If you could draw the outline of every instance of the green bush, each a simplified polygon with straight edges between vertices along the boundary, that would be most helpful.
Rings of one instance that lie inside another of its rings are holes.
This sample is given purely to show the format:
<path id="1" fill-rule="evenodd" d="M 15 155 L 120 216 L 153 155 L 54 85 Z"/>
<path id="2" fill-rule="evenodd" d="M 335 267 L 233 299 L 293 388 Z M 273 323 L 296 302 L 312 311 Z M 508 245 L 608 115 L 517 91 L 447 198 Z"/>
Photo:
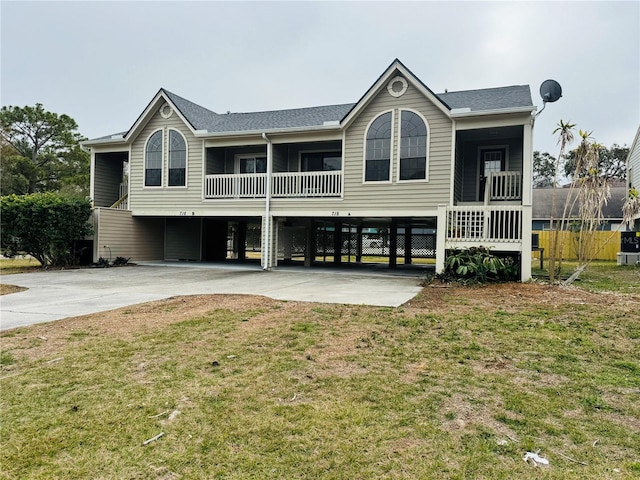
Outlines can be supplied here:
<path id="1" fill-rule="evenodd" d="M 449 280 L 460 281 L 464 283 L 479 283 L 513 281 L 517 279 L 518 273 L 518 264 L 512 256 L 499 257 L 492 255 L 489 249 L 481 246 L 460 250 L 454 250 L 450 251 L 446 259 L 444 272 L 439 276 L 443 280 Z"/>
<path id="2" fill-rule="evenodd" d="M 92 206 L 88 200 L 64 196 L 54 193 L 39 193 L 28 195 L 9 195 L 0 199 L 2 236 L 1 245 L 5 256 L 10 257 L 20 253 L 29 254 L 44 266 L 67 266 L 77 264 L 80 252 L 76 250 L 76 242 L 93 233 L 89 220 Z"/>

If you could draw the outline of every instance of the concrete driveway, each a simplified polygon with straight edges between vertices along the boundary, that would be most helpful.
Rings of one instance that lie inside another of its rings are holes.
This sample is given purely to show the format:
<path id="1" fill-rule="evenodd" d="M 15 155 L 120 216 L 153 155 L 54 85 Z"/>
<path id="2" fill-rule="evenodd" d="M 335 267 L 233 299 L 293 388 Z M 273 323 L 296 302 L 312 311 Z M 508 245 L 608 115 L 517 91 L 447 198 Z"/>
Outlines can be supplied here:
<path id="1" fill-rule="evenodd" d="M 421 290 L 419 274 L 398 276 L 387 273 L 359 272 L 297 268 L 265 271 L 255 266 L 227 266 L 215 267 L 204 265 L 168 263 L 101 269 L 97 268 L 60 271 L 48 271 L 4 276 L 3 283 L 28 287 L 27 291 L 0 296 L 1 311 L 0 330 L 56 320 L 73 316 L 88 314 L 180 295 L 213 294 L 245 294 L 264 295 L 273 299 L 348 304 L 361 304 L 396 307 L 411 299 Z"/>

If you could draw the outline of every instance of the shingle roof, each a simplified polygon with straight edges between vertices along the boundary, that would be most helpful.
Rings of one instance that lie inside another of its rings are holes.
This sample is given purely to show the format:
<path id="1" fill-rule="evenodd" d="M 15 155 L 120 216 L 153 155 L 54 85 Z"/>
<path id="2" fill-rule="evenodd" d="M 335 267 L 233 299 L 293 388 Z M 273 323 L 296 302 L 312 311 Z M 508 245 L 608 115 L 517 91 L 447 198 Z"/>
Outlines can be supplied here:
<path id="1" fill-rule="evenodd" d="M 549 219 L 551 215 L 554 188 L 539 188 L 533 189 L 532 206 L 532 219 Z M 628 194 L 628 189 L 624 186 L 615 186 L 610 189 L 611 195 L 607 203 L 603 208 L 603 217 L 606 219 L 622 219 L 622 206 Z M 565 203 L 569 192 L 569 188 L 559 188 L 555 190 L 556 198 L 556 214 L 559 218 L 563 212 Z M 573 213 L 570 217 L 577 217 L 578 206 L 576 203 Z M 577 193 L 574 189 L 574 198 Z"/>
<path id="2" fill-rule="evenodd" d="M 213 130 L 219 122 L 220 115 L 164 89 L 162 89 L 167 96 L 176 107 L 191 124 L 195 130 Z"/>
<path id="3" fill-rule="evenodd" d="M 160 89 L 170 100 L 195 130 L 202 130 L 212 133 L 264 131 L 281 129 L 321 127 L 328 122 L 340 122 L 351 110 L 355 105 L 354 103 L 261 112 L 219 114 L 190 101 L 165 89 Z M 450 108 L 468 108 L 472 111 L 498 110 L 508 108 L 533 107 L 529 86 L 515 86 L 435 94 Z M 109 135 L 91 141 L 109 139 Z"/>
<path id="4" fill-rule="evenodd" d="M 235 132 L 322 126 L 327 122 L 339 122 L 356 104 L 344 104 L 259 112 L 217 114 L 168 91 L 164 90 L 169 98 L 196 130 L 206 130 L 210 132 Z M 473 111 L 479 111 L 519 107 L 533 107 L 528 86 L 511 86 L 505 87 L 455 92 L 448 92 L 437 94 L 444 102 L 452 108 L 469 108 Z"/>
<path id="5" fill-rule="evenodd" d="M 463 91 L 440 93 L 436 95 L 452 108 L 469 108 L 473 111 L 479 111 L 501 109 L 523 107 L 533 107 L 529 86 L 525 85 L 513 86 Z"/>

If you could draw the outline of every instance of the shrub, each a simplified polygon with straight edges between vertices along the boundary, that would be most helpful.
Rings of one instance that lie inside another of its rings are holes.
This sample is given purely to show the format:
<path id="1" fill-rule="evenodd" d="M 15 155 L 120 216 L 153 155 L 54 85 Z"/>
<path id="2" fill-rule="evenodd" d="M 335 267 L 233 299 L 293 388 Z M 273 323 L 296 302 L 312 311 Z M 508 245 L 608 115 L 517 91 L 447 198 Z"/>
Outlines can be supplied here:
<path id="1" fill-rule="evenodd" d="M 445 262 L 445 268 L 440 278 L 447 281 L 453 280 L 465 283 L 479 283 L 513 281 L 517 279 L 518 271 L 518 264 L 512 256 L 499 257 L 492 255 L 488 248 L 482 247 L 474 247 L 466 249 L 450 251 Z"/>
<path id="2" fill-rule="evenodd" d="M 0 205 L 2 214 L 1 223 L 2 230 L 1 245 L 5 256 L 12 257 L 19 253 L 29 254 L 44 266 L 67 266 L 77 264 L 80 252 L 76 251 L 76 243 L 92 233 L 92 228 L 89 222 L 92 207 L 88 200 L 72 197 L 67 197 L 54 193 L 40 193 L 28 195 L 13 195 L 2 197 Z"/>

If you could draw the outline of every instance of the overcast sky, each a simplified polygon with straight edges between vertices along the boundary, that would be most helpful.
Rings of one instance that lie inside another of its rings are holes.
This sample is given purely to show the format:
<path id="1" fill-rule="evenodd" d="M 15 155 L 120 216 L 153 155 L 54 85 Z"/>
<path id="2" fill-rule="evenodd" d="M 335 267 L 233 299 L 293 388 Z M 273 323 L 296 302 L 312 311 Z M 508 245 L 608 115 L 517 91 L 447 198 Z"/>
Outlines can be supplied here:
<path id="1" fill-rule="evenodd" d="M 529 84 L 534 103 L 542 109 L 538 86 L 547 78 L 556 79 L 563 87 L 563 98 L 548 106 L 535 123 L 534 149 L 558 154 L 553 129 L 559 120 L 572 121 L 606 145 L 631 144 L 640 121 L 640 1 L 563 2 L 329 2 L 323 1 L 289 2 L 139 1 L 30 2 L 1 0 L 1 104 L 21 106 L 42 103 L 47 110 L 74 117 L 82 134 L 91 138 L 127 130 L 161 87 L 217 112 L 246 112 L 356 102 L 397 57 L 434 92 Z"/>

